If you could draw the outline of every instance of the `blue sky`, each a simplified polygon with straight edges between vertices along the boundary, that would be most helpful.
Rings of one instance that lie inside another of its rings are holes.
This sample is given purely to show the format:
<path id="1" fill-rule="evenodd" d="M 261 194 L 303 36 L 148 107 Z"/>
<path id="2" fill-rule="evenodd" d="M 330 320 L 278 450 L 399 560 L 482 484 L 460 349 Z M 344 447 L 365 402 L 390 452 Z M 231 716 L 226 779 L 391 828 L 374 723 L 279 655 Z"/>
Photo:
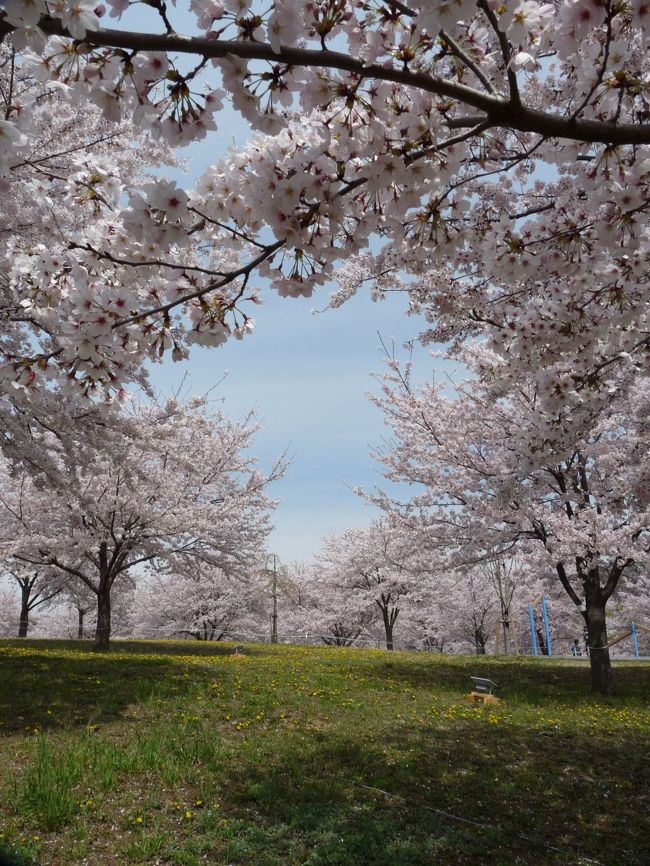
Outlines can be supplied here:
<path id="1" fill-rule="evenodd" d="M 275 516 L 276 527 L 269 548 L 283 559 L 308 558 L 319 549 L 321 536 L 351 525 L 362 525 L 372 518 L 371 512 L 346 485 L 371 487 L 381 479 L 368 453 L 369 447 L 379 445 L 383 432 L 382 414 L 364 397 L 375 385 L 369 373 L 382 367 L 377 330 L 385 337 L 409 338 L 415 325 L 403 316 L 403 300 L 397 299 L 375 304 L 366 298 L 356 298 L 343 308 L 312 316 L 313 299 L 282 299 L 266 291 L 267 304 L 257 310 L 257 331 L 243 342 L 231 341 L 221 348 L 193 351 L 189 362 L 176 365 L 169 361 L 152 369 L 152 380 L 159 390 L 170 391 L 187 371 L 192 392 L 203 393 L 228 374 L 213 395 L 224 399 L 223 409 L 234 418 L 254 407 L 262 423 L 254 451 L 265 466 L 286 448 L 291 462 L 286 478 L 274 486 L 273 495 L 282 499 Z"/>
<path id="2" fill-rule="evenodd" d="M 376 387 L 370 374 L 383 368 L 378 331 L 387 342 L 394 338 L 397 347 L 418 333 L 420 322 L 404 315 L 405 299 L 397 295 L 375 304 L 366 295 L 354 298 L 340 309 L 314 315 L 311 310 L 325 307 L 332 285 L 310 299 L 282 299 L 268 289 L 261 294 L 266 304 L 251 311 L 258 324 L 253 335 L 240 342 L 233 340 L 219 349 L 194 349 L 188 362 L 174 364 L 169 360 L 152 368 L 152 382 L 161 393 L 172 392 L 187 373 L 192 393 L 204 393 L 226 376 L 215 392 L 228 416 L 239 417 L 254 407 L 262 424 L 254 447 L 262 465 L 269 466 L 276 456 L 287 449 L 291 462 L 286 478 L 276 484 L 271 494 L 281 500 L 274 519 L 276 526 L 268 547 L 283 560 L 309 559 L 318 551 L 322 536 L 350 526 L 361 526 L 373 518 L 373 512 L 349 488 L 355 486 L 371 487 L 381 482 L 380 472 L 369 455 L 369 448 L 380 445 L 384 430 L 381 414 L 368 401 L 365 394 Z M 232 144 L 243 145 L 250 132 L 245 122 L 227 106 L 217 118 L 218 132 L 179 153 L 188 161 L 188 173 L 166 172 L 187 187 L 210 164 L 220 158 Z M 143 29 L 156 21 L 151 9 L 138 9 L 118 23 L 107 21 L 106 26 Z M 429 378 L 434 366 L 422 349 L 416 352 L 418 378 Z M 178 30 L 190 31 L 190 19 L 182 14 L 176 16 Z"/>

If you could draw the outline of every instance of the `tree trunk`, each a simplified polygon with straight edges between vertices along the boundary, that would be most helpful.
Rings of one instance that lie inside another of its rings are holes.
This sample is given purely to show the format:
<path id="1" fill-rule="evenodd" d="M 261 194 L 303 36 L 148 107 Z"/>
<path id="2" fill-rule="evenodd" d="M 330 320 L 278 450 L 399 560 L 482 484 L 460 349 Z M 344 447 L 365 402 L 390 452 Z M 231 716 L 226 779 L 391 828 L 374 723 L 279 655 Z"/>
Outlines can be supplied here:
<path id="1" fill-rule="evenodd" d="M 393 625 L 394 623 L 390 615 L 387 607 L 381 607 L 382 615 L 385 628 L 386 642 L 386 650 L 394 650 L 393 633 Z"/>
<path id="2" fill-rule="evenodd" d="M 504 655 L 511 655 L 510 626 L 509 619 L 503 618 L 502 621 L 502 625 L 504 648 Z M 505 614 L 502 613 L 502 616 L 505 617 Z"/>
<path id="3" fill-rule="evenodd" d="M 599 582 L 594 586 L 585 585 L 586 603 L 586 610 L 583 615 L 587 626 L 592 691 L 607 695 L 612 694 L 612 672 L 609 652 L 605 611 L 606 602 L 603 598 Z"/>
<path id="4" fill-rule="evenodd" d="M 84 638 L 84 622 L 85 610 L 81 609 L 82 608 L 77 608 L 78 612 L 78 628 L 77 639 L 80 640 Z"/>
<path id="5" fill-rule="evenodd" d="M 23 638 L 27 637 L 29 622 L 29 606 L 31 586 L 21 585 L 21 607 L 19 624 L 18 637 Z"/>
<path id="6" fill-rule="evenodd" d="M 485 645 L 486 641 L 486 638 L 481 629 L 475 629 L 474 635 L 476 652 L 477 655 L 486 655 L 486 649 Z"/>
<path id="7" fill-rule="evenodd" d="M 97 613 L 97 622 L 95 640 L 95 649 L 103 651 L 108 650 L 109 646 L 111 626 L 111 609 L 110 584 L 104 585 L 104 581 L 102 581 L 97 595 L 98 604 Z"/>

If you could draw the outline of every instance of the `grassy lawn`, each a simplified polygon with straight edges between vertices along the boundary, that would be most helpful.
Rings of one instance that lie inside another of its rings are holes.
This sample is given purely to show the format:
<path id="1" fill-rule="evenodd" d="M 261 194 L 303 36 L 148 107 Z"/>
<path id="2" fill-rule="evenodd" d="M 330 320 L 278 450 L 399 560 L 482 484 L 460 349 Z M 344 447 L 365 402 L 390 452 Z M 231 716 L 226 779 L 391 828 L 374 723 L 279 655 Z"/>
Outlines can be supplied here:
<path id="1" fill-rule="evenodd" d="M 249 644 L 241 655 L 220 644 L 117 642 L 109 656 L 95 655 L 84 642 L 0 640 L 0 844 L 34 864 L 108 866 L 199 866 L 498 866 L 600 863 L 604 866 L 647 866 L 650 862 L 650 758 L 650 663 L 629 662 L 615 665 L 616 698 L 594 698 L 589 693 L 586 661 L 511 660 Z M 488 675 L 499 683 L 499 706 L 469 706 L 470 674 Z"/>

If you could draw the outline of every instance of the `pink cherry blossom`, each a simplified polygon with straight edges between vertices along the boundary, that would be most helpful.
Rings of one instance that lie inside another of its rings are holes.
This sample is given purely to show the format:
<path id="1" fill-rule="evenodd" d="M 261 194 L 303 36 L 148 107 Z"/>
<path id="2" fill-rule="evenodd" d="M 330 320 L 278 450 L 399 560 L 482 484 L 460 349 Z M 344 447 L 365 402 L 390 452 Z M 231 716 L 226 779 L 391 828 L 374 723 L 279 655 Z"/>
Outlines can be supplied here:
<path id="1" fill-rule="evenodd" d="M 23 572 L 29 567 L 48 574 L 47 586 L 64 579 L 94 595 L 97 607 L 97 645 L 107 647 L 111 630 L 111 600 L 114 584 L 123 585 L 140 565 L 187 576 L 189 581 L 197 581 L 199 572 L 208 580 L 241 581 L 257 565 L 269 528 L 269 515 L 275 503 L 267 496 L 267 486 L 285 470 L 281 459 L 266 474 L 259 470 L 248 449 L 257 427 L 252 416 L 237 424 L 211 409 L 205 400 L 196 398 L 183 405 L 174 399 L 165 404 L 135 407 L 108 429 L 104 447 L 81 447 L 75 454 L 61 453 L 55 473 L 35 480 L 3 463 L 0 474 L 0 511 L 3 517 L 0 550 L 1 558 Z"/>
<path id="2" fill-rule="evenodd" d="M 247 0 L 190 4 L 200 35 L 185 36 L 182 15 L 173 5 L 159 6 L 160 27 L 149 33 L 105 30 L 89 1 L 4 3 L 2 20 L 8 41 L 33 47 L 2 69 L 4 197 L 3 213 L 12 230 L 2 242 L 3 297 L 2 392 L 29 401 L 54 383 L 64 392 L 104 401 L 143 377 L 143 361 L 202 342 L 216 345 L 247 332 L 245 282 L 259 272 L 286 298 L 317 293 L 334 274 L 343 279 L 333 307 L 364 286 L 378 299 L 389 290 L 403 290 L 407 309 L 427 319 L 424 341 L 443 343 L 456 359 L 479 337 L 497 360 L 483 382 L 495 401 L 532 375 L 536 383 L 535 417 L 530 421 L 527 457 L 533 464 L 551 443 L 561 451 L 593 429 L 594 421 L 648 373 L 648 195 L 647 11 L 643 3 L 609 4 L 593 0 L 491 2 L 470 0 L 308 4 L 278 0 L 266 6 Z M 219 125 L 220 89 L 255 130 L 248 142 L 208 168 L 192 189 L 168 191 L 144 175 L 175 148 L 207 136 Z M 87 311 L 73 299 L 88 286 L 101 287 Z M 129 3 L 111 2 L 110 13 L 127 18 Z M 56 116 L 76 119 L 66 135 Z M 50 145 L 61 130 L 62 154 Z"/>

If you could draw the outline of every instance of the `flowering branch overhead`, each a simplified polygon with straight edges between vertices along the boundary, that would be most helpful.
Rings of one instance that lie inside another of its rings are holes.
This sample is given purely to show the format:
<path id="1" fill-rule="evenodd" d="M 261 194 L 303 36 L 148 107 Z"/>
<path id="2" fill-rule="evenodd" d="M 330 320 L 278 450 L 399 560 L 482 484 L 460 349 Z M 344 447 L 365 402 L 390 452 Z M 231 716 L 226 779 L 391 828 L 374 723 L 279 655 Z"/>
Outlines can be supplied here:
<path id="1" fill-rule="evenodd" d="M 479 335 L 508 363 L 502 374 L 510 381 L 537 370 L 540 399 L 549 410 L 560 401 L 580 425 L 584 407 L 606 404 L 613 379 L 624 384 L 646 367 L 650 333 L 647 318 L 649 251 L 647 225 L 650 191 L 647 23 L 643 4 L 563 0 L 554 4 L 526 0 L 500 5 L 491 0 L 274 2 L 264 8 L 251 0 L 191 1 L 182 19 L 165 4 L 149 4 L 164 32 L 104 28 L 100 8 L 87 0 L 5 0 L 0 26 L 5 39 L 0 70 L 3 79 L 2 163 L 9 213 L 3 268 L 6 290 L 1 304 L 11 331 L 3 346 L 2 389 L 24 401 L 47 382 L 77 395 L 112 399 L 141 374 L 144 359 L 185 358 L 194 343 L 213 346 L 252 333 L 251 309 L 266 281 L 283 296 L 308 296 L 333 278 L 340 282 L 332 307 L 369 284 L 376 297 L 398 288 L 431 325 L 424 337 L 459 348 Z M 164 178 L 147 176 L 140 144 L 137 171 L 126 165 L 131 143 L 153 140 L 157 162 L 174 160 L 169 150 L 215 132 L 227 100 L 256 130 L 248 144 L 209 167 L 189 191 Z M 81 125 L 107 127 L 95 160 L 76 149 L 83 136 L 46 145 L 54 112 L 72 105 Z M 110 0 L 108 14 L 129 17 L 129 0 Z M 125 150 L 118 161 L 107 137 L 120 128 Z"/>
<path id="2" fill-rule="evenodd" d="M 313 68 L 353 73 L 358 79 L 391 82 L 438 96 L 444 96 L 485 113 L 483 119 L 491 125 L 583 142 L 599 142 L 617 145 L 650 143 L 650 126 L 646 123 L 618 123 L 610 121 L 577 120 L 574 115 L 566 117 L 525 107 L 518 100 L 496 96 L 493 87 L 477 67 L 472 66 L 488 91 L 487 95 L 477 89 L 436 76 L 403 68 L 392 68 L 376 63 L 370 63 L 344 53 L 325 49 L 309 49 L 280 45 L 276 50 L 271 44 L 184 36 L 176 33 L 155 34 L 130 32 L 103 28 L 97 31 L 86 31 L 82 44 L 84 48 L 103 47 L 125 49 L 136 52 L 147 51 L 196 55 L 209 59 L 239 58 L 245 60 L 261 60 L 293 67 Z M 72 38 L 72 34 L 56 18 L 44 17 L 38 25 L 46 35 Z M 442 38 L 457 51 L 461 51 L 442 30 Z"/>

